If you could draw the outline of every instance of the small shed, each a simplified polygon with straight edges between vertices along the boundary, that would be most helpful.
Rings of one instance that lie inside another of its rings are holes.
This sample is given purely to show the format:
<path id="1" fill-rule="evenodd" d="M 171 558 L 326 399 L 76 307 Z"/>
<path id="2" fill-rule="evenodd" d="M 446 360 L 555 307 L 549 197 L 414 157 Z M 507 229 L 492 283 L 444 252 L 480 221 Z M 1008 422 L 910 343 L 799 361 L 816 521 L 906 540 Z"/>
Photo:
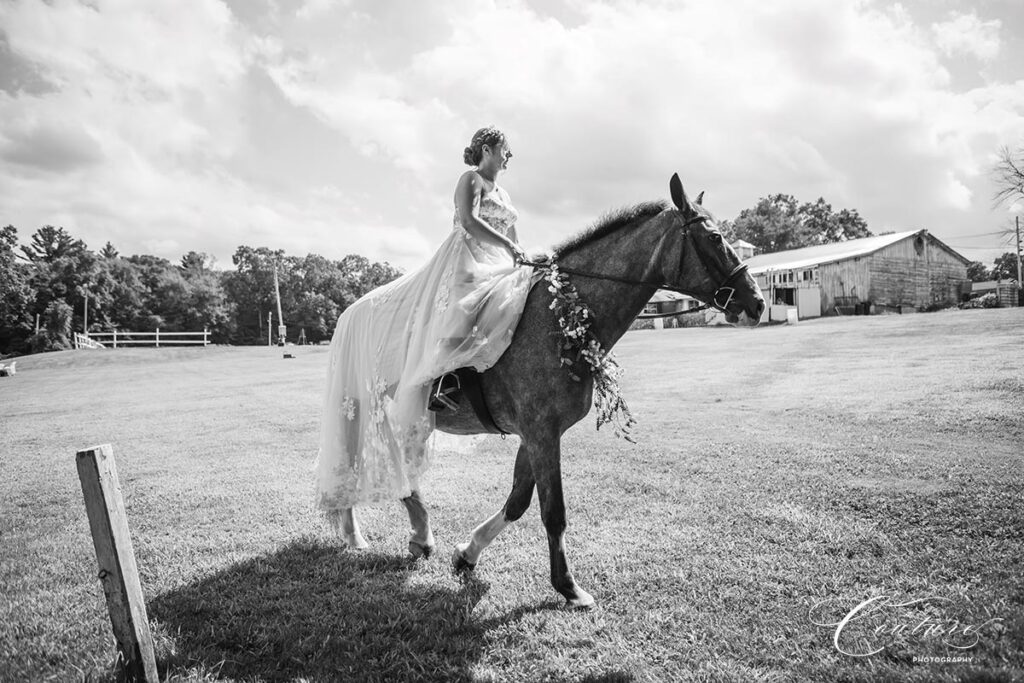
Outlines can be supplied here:
<path id="1" fill-rule="evenodd" d="M 680 293 L 669 290 L 658 290 L 651 298 L 644 309 L 643 314 L 666 314 L 674 312 L 682 312 L 696 307 L 701 304 L 691 297 Z"/>
<path id="2" fill-rule="evenodd" d="M 973 282 L 971 288 L 971 297 L 974 298 L 990 293 L 996 294 L 999 307 L 1015 307 L 1019 305 L 1020 299 L 1018 283 L 1014 280 L 1005 281 L 1001 280 L 989 281 Z"/>
<path id="3" fill-rule="evenodd" d="M 970 282 L 966 272 L 970 261 L 924 229 L 895 233 L 754 256 L 746 261 L 750 273 L 755 277 L 768 303 L 797 308 L 800 318 L 839 314 L 867 313 L 885 308 L 900 312 L 922 309 L 937 304 L 956 305 L 970 289 Z"/>
<path id="4" fill-rule="evenodd" d="M 755 245 L 741 239 L 740 239 L 731 244 L 740 259 L 744 261 L 748 260 L 754 256 L 756 249 Z"/>
<path id="5" fill-rule="evenodd" d="M 701 326 L 707 323 L 705 312 L 688 315 L 671 315 L 675 313 L 682 313 L 701 306 L 701 302 L 689 296 L 670 290 L 658 290 L 651 298 L 640 315 L 634 320 L 629 329 L 633 330 L 642 329 L 656 329 Z M 659 317 L 644 317 L 646 316 L 661 316 Z"/>

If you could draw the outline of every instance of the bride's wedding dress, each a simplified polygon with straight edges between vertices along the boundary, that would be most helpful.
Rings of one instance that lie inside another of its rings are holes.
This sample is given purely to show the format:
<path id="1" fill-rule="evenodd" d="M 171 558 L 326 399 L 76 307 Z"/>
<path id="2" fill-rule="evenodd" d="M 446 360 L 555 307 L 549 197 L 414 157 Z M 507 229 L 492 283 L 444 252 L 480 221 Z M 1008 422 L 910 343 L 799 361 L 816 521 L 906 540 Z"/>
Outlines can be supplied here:
<path id="1" fill-rule="evenodd" d="M 511 342 L 531 286 L 532 268 L 516 265 L 508 248 L 481 242 L 464 229 L 456 209 L 452 231 L 427 264 L 365 295 L 344 311 L 338 321 L 330 346 L 328 376 L 317 465 L 317 506 L 325 510 L 345 509 L 358 504 L 393 501 L 409 496 L 430 463 L 434 414 L 427 409 L 431 380 L 460 367 L 472 366 L 481 371 L 494 365 Z M 478 216 L 498 232 L 515 241 L 515 224 L 518 214 L 503 189 L 496 187 L 481 197 Z"/>

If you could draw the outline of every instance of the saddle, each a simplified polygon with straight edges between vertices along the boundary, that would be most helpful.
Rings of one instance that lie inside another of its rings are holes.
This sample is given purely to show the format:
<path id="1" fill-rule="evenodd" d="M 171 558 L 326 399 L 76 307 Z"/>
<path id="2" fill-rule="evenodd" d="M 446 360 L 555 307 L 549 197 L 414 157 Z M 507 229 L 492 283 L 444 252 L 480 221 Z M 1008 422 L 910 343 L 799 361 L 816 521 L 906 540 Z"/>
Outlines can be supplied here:
<path id="1" fill-rule="evenodd" d="M 496 424 L 484 398 L 480 379 L 481 373 L 470 367 L 464 367 L 448 373 L 434 380 L 431 387 L 428 409 L 437 413 L 457 412 L 467 401 L 486 432 L 503 435 L 508 434 Z"/>

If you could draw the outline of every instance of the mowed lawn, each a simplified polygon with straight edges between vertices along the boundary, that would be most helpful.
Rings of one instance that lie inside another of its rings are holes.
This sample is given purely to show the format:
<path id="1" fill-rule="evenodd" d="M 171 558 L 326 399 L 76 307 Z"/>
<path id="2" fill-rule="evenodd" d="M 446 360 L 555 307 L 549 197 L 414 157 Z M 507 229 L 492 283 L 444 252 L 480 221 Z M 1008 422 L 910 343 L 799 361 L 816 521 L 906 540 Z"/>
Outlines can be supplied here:
<path id="1" fill-rule="evenodd" d="M 162 675 L 174 680 L 785 681 L 1024 681 L 1024 309 L 995 309 L 884 317 L 828 319 L 751 330 L 724 328 L 630 332 L 618 345 L 625 395 L 637 419 L 637 446 L 619 440 L 588 417 L 563 438 L 563 468 L 570 527 L 567 542 L 575 576 L 599 601 L 593 612 L 568 612 L 549 585 L 547 545 L 536 505 L 485 552 L 473 580 L 460 582 L 448 570 L 452 547 L 503 504 L 518 440 L 489 436 L 438 456 L 425 485 L 440 552 L 427 562 L 406 559 L 408 523 L 400 504 L 361 511 L 369 552 L 343 550 L 312 506 L 312 480 L 327 347 L 288 348 L 293 360 L 276 348 L 145 349 L 62 352 L 18 359 L 18 375 L 0 381 L 0 681 L 109 679 L 115 652 L 75 467 L 75 451 L 99 443 L 113 444 Z M 835 622 L 872 597 L 872 606 L 836 636 Z M 921 661 L 925 657 L 973 657 L 970 663 Z"/>

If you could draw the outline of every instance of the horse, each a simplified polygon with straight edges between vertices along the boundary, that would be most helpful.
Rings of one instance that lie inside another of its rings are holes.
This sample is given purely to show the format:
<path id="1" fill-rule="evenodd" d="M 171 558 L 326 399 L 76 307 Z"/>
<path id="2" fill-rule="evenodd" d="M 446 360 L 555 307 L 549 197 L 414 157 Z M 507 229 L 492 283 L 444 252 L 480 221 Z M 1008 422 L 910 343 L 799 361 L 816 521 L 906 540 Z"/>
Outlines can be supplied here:
<path id="1" fill-rule="evenodd" d="M 673 207 L 663 201 L 647 202 L 611 214 L 590 229 L 554 248 L 551 258 L 564 273 L 571 273 L 577 292 L 593 313 L 592 331 L 604 350 L 611 350 L 657 290 L 663 288 L 684 292 L 725 314 L 729 323 L 748 326 L 758 325 L 765 304 L 759 288 L 720 231 L 713 216 L 700 204 L 703 193 L 691 203 L 676 173 L 669 182 Z M 587 368 L 574 369 L 580 380 L 572 379 L 560 361 L 560 328 L 551 309 L 552 295 L 544 286 L 533 286 L 511 343 L 498 362 L 479 376 L 484 400 L 500 430 L 520 437 L 510 493 L 500 510 L 475 528 L 467 542 L 457 544 L 452 559 L 453 572 L 464 575 L 474 570 L 483 551 L 505 528 L 526 513 L 536 489 L 549 547 L 551 584 L 572 608 L 591 608 L 596 600 L 578 585 L 569 568 L 564 539 L 567 524 L 561 477 L 560 436 L 587 415 L 593 402 L 593 377 Z M 413 557 L 429 557 L 435 548 L 427 509 L 419 490 L 403 500 L 413 528 L 408 547 Z M 475 434 L 487 431 L 471 410 L 437 413 L 434 428 L 451 434 Z M 347 538 L 362 541 L 351 509 L 337 512 L 336 524 Z"/>

